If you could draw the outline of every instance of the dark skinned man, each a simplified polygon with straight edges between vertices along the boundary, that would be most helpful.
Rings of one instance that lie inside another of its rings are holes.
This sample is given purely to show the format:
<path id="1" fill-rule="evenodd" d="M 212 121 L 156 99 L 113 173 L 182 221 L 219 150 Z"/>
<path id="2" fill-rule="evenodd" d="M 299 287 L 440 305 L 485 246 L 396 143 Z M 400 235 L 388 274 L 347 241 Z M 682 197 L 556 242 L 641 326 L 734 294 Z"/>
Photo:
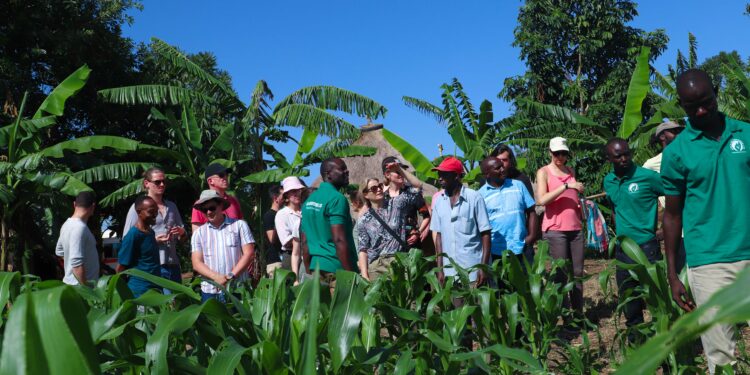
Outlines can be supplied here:
<path id="1" fill-rule="evenodd" d="M 300 232 L 300 242 L 303 259 L 307 270 L 320 270 L 321 280 L 328 284 L 332 293 L 335 286 L 335 274 L 337 270 L 342 269 L 354 272 L 359 272 L 357 264 L 357 255 L 352 234 L 353 227 L 348 200 L 338 190 L 349 184 L 349 172 L 344 161 L 338 158 L 325 159 L 321 164 L 320 171 L 323 181 L 317 190 L 310 195 L 303 205 Z"/>
<path id="2" fill-rule="evenodd" d="M 524 267 L 524 248 L 531 247 L 537 238 L 538 218 L 535 212 L 535 200 L 522 181 L 507 178 L 508 170 L 505 163 L 497 157 L 490 156 L 484 159 L 481 164 L 481 170 L 487 182 L 477 191 L 484 199 L 491 227 L 491 254 L 492 260 L 501 259 L 504 252 L 509 251 L 518 258 L 519 263 Z"/>
<path id="3" fill-rule="evenodd" d="M 606 156 L 613 166 L 613 171 L 606 175 L 603 182 L 603 187 L 613 208 L 615 229 L 617 236 L 627 236 L 638 244 L 649 262 L 653 263 L 662 259 L 659 242 L 656 235 L 657 223 L 658 199 L 665 192 L 659 174 L 651 170 L 635 165 L 632 160 L 632 153 L 626 141 L 620 138 L 614 138 L 605 145 Z M 636 329 L 629 329 L 644 322 L 643 311 L 645 305 L 642 299 L 636 299 L 625 303 L 624 314 L 628 331 L 628 340 L 633 344 L 642 341 Z M 628 269 L 617 267 L 616 276 L 621 302 L 630 297 L 639 283 L 629 275 Z M 616 247 L 616 260 L 625 263 L 636 263 L 622 251 L 619 243 Z"/>
<path id="4" fill-rule="evenodd" d="M 747 147 L 750 143 L 750 124 L 727 117 L 718 110 L 716 90 L 707 74 L 701 70 L 691 69 L 680 75 L 677 80 L 679 103 L 686 113 L 689 121 L 685 129 L 664 151 L 661 174 L 665 189 L 666 203 L 663 226 L 668 268 L 668 276 L 673 298 L 682 309 L 690 311 L 707 301 L 713 294 L 734 281 L 740 272 L 750 267 L 750 229 L 750 156 Z M 735 362 L 734 325 L 716 325 L 701 336 L 710 372 L 714 372 L 716 366 Z M 683 228 L 689 280 L 694 302 L 677 276 L 675 260 Z M 711 311 L 701 319 L 711 319 L 716 311 Z"/>
<path id="5" fill-rule="evenodd" d="M 438 173 L 438 178 L 441 186 L 445 192 L 435 204 L 430 229 L 436 233 L 436 250 L 439 281 L 444 282 L 445 275 L 450 276 L 456 275 L 456 271 L 452 268 L 443 268 L 444 261 L 440 254 L 444 253 L 449 256 L 461 267 L 468 268 L 481 264 L 489 264 L 490 260 L 491 236 L 491 228 L 484 200 L 479 193 L 462 185 L 463 166 L 457 158 L 447 157 L 435 169 Z M 486 274 L 479 268 L 470 274 L 470 283 L 474 286 L 482 285 L 486 280 Z"/>

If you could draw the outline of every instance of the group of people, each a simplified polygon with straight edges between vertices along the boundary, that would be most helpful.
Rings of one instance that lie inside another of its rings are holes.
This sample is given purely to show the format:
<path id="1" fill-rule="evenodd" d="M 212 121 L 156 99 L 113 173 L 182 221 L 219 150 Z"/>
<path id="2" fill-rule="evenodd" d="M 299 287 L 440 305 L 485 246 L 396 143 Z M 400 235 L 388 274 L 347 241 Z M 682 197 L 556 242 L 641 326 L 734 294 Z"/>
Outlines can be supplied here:
<path id="1" fill-rule="evenodd" d="M 457 274 L 443 254 L 458 266 L 471 269 L 468 287 L 476 287 L 491 281 L 479 264 L 490 264 L 508 252 L 523 265 L 533 262 L 535 242 L 542 237 L 548 242 L 551 256 L 568 260 L 568 272 L 559 272 L 551 277 L 564 284 L 569 273 L 577 280 L 563 304 L 582 315 L 584 240 L 580 197 L 585 188 L 568 162 L 571 153 L 566 139 L 557 136 L 549 141 L 550 162 L 536 172 L 535 190 L 528 176 L 517 170 L 512 148 L 502 145 L 483 160 L 480 166 L 485 183 L 476 191 L 464 185 L 465 167 L 460 160 L 448 156 L 435 169 L 441 189 L 428 205 L 422 194 L 423 185 L 396 156 L 383 159 L 381 173 L 359 182 L 359 190 L 346 196 L 340 192 L 350 183 L 347 164 L 336 157 L 320 163 L 321 184 L 313 190 L 296 177 L 288 177 L 268 191 L 273 204 L 263 217 L 263 229 L 267 241 L 266 272 L 269 277 L 280 267 L 294 272 L 298 282 L 317 269 L 322 281 L 333 290 L 338 269 L 358 272 L 371 281 L 387 273 L 396 253 L 434 241 L 439 281 Z M 635 165 L 627 140 L 614 138 L 603 149 L 613 169 L 602 182 L 607 202 L 612 208 L 615 234 L 633 239 L 651 263 L 662 259 L 660 240 L 664 240 L 668 276 L 674 300 L 687 312 L 707 301 L 714 293 L 735 280 L 738 273 L 750 266 L 750 197 L 750 156 L 745 145 L 750 139 L 750 125 L 719 113 L 715 90 L 706 72 L 689 69 L 677 79 L 678 101 L 687 114 L 688 126 L 667 121 L 656 128 L 654 138 L 664 151 L 642 166 Z M 203 300 L 227 298 L 216 285 L 247 278 L 248 268 L 255 255 L 255 241 L 235 198 L 226 193 L 228 168 L 213 163 L 205 172 L 208 188 L 193 205 L 191 257 L 194 272 L 206 279 L 201 285 Z M 145 195 L 138 197 L 127 215 L 119 257 L 119 270 L 133 268 L 179 282 L 181 275 L 175 244 L 188 238 L 176 206 L 163 198 L 166 181 L 163 170 L 151 167 L 144 176 Z M 66 284 L 84 283 L 99 276 L 94 239 L 84 224 L 96 205 L 93 193 L 85 192 L 76 197 L 73 215 L 62 227 L 56 253 L 64 258 Z M 710 369 L 734 361 L 735 338 L 732 325 L 718 325 L 701 336 Z M 617 269 L 616 278 L 628 328 L 643 323 L 644 301 L 630 297 L 638 284 L 625 269 Z M 155 286 L 151 282 L 131 275 L 128 284 L 136 297 Z M 677 275 L 686 265 L 692 293 L 690 297 Z M 615 257 L 626 264 L 634 262 L 618 244 Z M 627 337 L 634 342 L 642 340 L 634 329 Z"/>

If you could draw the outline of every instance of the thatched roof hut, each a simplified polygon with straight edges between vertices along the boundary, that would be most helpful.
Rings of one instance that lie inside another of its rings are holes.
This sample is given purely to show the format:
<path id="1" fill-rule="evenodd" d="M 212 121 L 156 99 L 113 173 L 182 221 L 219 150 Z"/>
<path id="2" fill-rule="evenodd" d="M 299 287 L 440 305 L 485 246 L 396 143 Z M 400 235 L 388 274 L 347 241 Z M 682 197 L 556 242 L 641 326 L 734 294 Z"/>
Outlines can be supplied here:
<path id="1" fill-rule="evenodd" d="M 390 144 L 384 137 L 382 132 L 383 124 L 368 124 L 361 127 L 361 136 L 352 144 L 357 145 L 373 147 L 378 150 L 374 155 L 365 157 L 360 156 L 343 158 L 348 168 L 350 175 L 350 183 L 355 184 L 362 185 L 367 178 L 377 178 L 382 180 L 383 176 L 381 164 L 383 159 L 389 156 L 394 156 L 410 167 L 409 171 L 413 171 L 413 166 L 394 148 Z M 439 190 L 434 186 L 425 183 L 423 186 L 423 196 L 431 196 Z M 320 182 L 322 178 L 318 177 L 312 185 L 317 186 Z"/>

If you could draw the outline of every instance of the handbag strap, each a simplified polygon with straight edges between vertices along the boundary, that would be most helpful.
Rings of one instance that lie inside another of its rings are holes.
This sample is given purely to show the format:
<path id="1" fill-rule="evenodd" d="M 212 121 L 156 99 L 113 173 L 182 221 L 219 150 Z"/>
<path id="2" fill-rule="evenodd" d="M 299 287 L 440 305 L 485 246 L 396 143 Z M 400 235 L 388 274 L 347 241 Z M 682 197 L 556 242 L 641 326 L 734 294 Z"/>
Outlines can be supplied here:
<path id="1" fill-rule="evenodd" d="M 397 240 L 401 246 L 403 250 L 409 249 L 408 244 L 402 239 L 398 235 L 377 213 L 371 206 L 369 212 L 386 230 L 393 238 Z"/>

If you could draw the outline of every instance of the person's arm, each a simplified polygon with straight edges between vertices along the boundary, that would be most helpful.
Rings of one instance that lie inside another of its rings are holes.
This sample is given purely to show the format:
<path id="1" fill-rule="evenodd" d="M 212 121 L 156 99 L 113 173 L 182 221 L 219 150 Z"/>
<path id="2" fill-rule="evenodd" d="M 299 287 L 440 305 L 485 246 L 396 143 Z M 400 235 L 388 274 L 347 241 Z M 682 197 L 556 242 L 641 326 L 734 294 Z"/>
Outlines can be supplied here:
<path id="1" fill-rule="evenodd" d="M 292 241 L 293 237 L 292 231 L 289 225 L 288 220 L 282 215 L 277 214 L 274 220 L 276 230 L 276 234 L 278 237 L 281 244 L 282 248 L 287 248 L 287 245 Z"/>
<path id="2" fill-rule="evenodd" d="M 441 233 L 433 230 L 433 232 L 435 235 L 435 244 L 436 264 L 438 269 L 437 276 L 438 280 L 442 286 L 444 283 L 445 279 L 443 267 L 442 246 Z"/>
<path id="3" fill-rule="evenodd" d="M 301 244 L 299 238 L 294 238 L 292 243 L 291 264 L 292 271 L 298 278 L 299 272 L 301 256 Z"/>
<path id="4" fill-rule="evenodd" d="M 170 206 L 170 212 L 172 212 L 173 217 L 173 221 L 175 225 L 170 234 L 173 235 L 177 235 L 177 240 L 182 243 L 188 239 L 187 231 L 181 217 L 179 211 L 176 206 L 173 202 L 169 202 Z"/>
<path id="5" fill-rule="evenodd" d="M 202 251 L 193 251 L 191 254 L 191 258 L 193 270 L 197 273 L 212 280 L 218 284 L 223 286 L 226 285 L 227 281 L 226 275 L 221 274 L 212 270 L 204 263 Z M 244 252 L 244 246 L 243 249 Z"/>
<path id="6" fill-rule="evenodd" d="M 343 268 L 348 271 L 354 271 L 353 263 L 350 257 L 349 245 L 347 240 L 346 235 L 345 225 L 341 224 L 332 224 L 330 228 L 331 228 L 331 235 L 336 249 L 336 253 L 338 258 L 341 263 Z"/>
<path id="7" fill-rule="evenodd" d="M 120 245 L 118 253 L 118 264 L 116 268 L 116 272 L 119 273 L 124 271 L 133 266 L 136 261 L 134 239 L 135 237 L 132 232 L 131 234 L 124 237 Z"/>
<path id="8" fill-rule="evenodd" d="M 72 272 L 78 280 L 80 285 L 86 285 L 87 280 L 86 277 L 85 271 L 85 267 L 82 263 L 82 265 L 76 267 L 72 267 Z"/>
<path id="9" fill-rule="evenodd" d="M 540 235 L 539 232 L 539 218 L 536 214 L 534 206 L 526 210 L 527 222 L 527 235 L 524 240 L 526 245 L 531 246 L 536 242 Z"/>
<path id="10" fill-rule="evenodd" d="M 481 262 L 485 265 L 490 264 L 491 235 L 491 231 L 488 230 L 481 232 L 482 254 Z M 486 281 L 486 276 L 483 269 L 482 271 L 481 267 L 478 271 L 477 280 L 477 286 L 483 285 Z"/>
<path id="11" fill-rule="evenodd" d="M 242 245 L 242 255 L 240 259 L 234 267 L 233 267 L 231 272 L 236 275 L 240 274 L 246 270 L 255 256 L 255 243 L 247 243 Z"/>
<path id="12" fill-rule="evenodd" d="M 194 208 L 193 208 L 191 212 L 191 223 L 192 233 L 196 233 L 199 227 L 204 224 L 207 220 L 206 216 L 200 211 Z"/>
<path id="13" fill-rule="evenodd" d="M 556 199 L 567 190 L 564 184 L 551 191 L 547 191 L 547 175 L 543 168 L 537 172 L 537 204 L 541 206 L 545 206 Z M 576 189 L 580 192 L 583 192 L 583 184 L 579 182 L 575 182 L 568 185 L 568 188 Z"/>
<path id="14" fill-rule="evenodd" d="M 368 269 L 368 256 L 366 251 L 362 251 L 358 252 L 358 264 L 360 271 L 361 276 L 367 280 L 370 280 Z"/>
<path id="15" fill-rule="evenodd" d="M 308 246 L 306 235 L 303 231 L 300 231 L 300 246 L 302 258 L 304 262 L 306 271 L 309 275 L 312 273 L 310 268 L 311 266 L 311 259 Z"/>
<path id="16" fill-rule="evenodd" d="M 121 238 L 125 238 L 125 237 L 128 233 L 134 226 L 138 218 L 137 214 L 135 210 L 134 204 L 132 204 L 128 211 L 127 215 L 126 216 L 125 222 L 121 236 Z"/>
<path id="17" fill-rule="evenodd" d="M 683 196 L 674 196 L 668 195 L 666 198 L 666 205 L 663 224 L 665 247 L 667 262 L 667 270 L 668 278 L 674 300 L 682 309 L 689 312 L 695 308 L 695 305 L 685 288 L 683 283 L 679 279 L 675 265 L 675 259 L 680 244 L 682 229 L 682 216 L 684 201 Z"/>

